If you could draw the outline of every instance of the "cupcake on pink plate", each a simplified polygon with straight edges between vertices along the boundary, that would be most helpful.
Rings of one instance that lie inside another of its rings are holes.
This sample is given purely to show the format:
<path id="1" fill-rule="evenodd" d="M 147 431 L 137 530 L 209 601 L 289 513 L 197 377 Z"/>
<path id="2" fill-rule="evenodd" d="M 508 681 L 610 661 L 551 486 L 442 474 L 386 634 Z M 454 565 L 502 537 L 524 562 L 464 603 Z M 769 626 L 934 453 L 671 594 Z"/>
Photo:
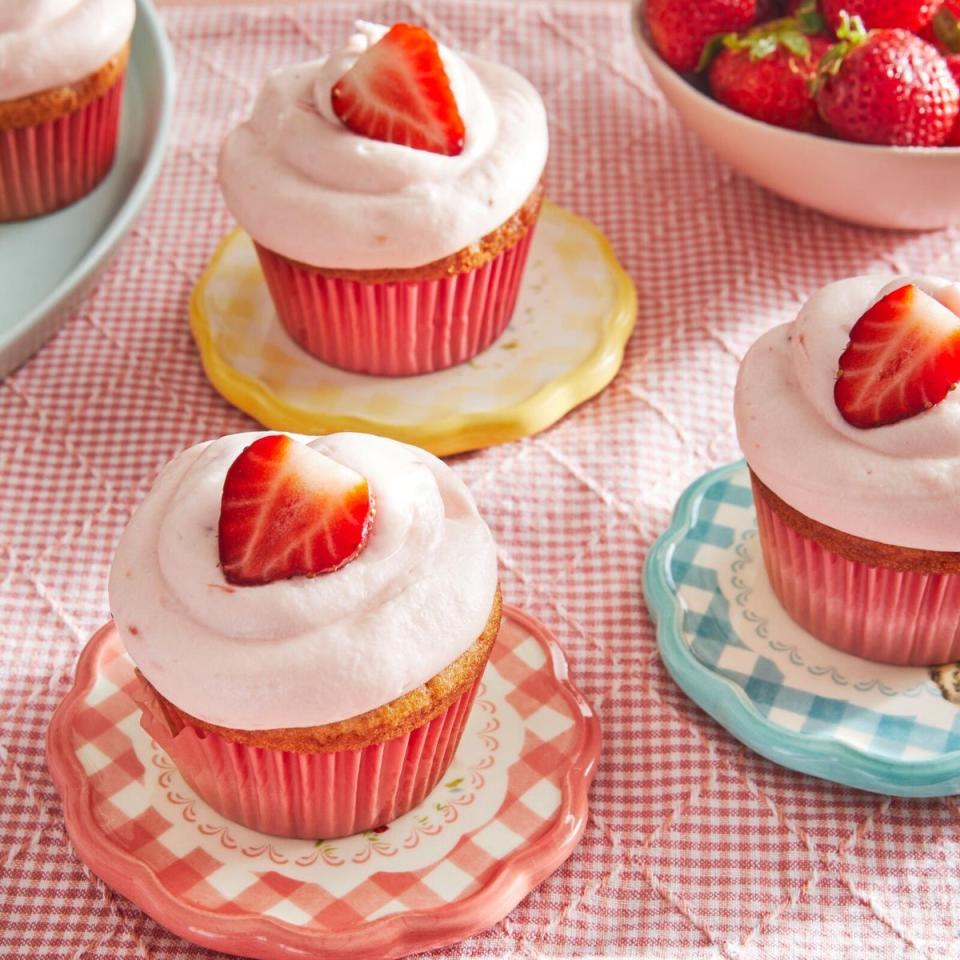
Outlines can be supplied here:
<path id="1" fill-rule="evenodd" d="M 249 119 L 228 134 L 220 154 L 220 182 L 228 208 L 253 239 L 280 322 L 300 347 L 327 363 L 351 371 L 382 375 L 424 374 L 465 362 L 490 346 L 506 328 L 514 309 L 540 206 L 548 142 L 545 108 L 535 89 L 512 69 L 439 46 L 425 29 L 401 23 L 388 28 L 360 21 L 346 46 L 323 59 L 280 69 L 270 76 Z"/>
<path id="2" fill-rule="evenodd" d="M 0 222 L 32 218 L 65 207 L 92 191 L 111 170 L 117 145 L 123 88 L 135 15 L 135 0 L 6 0 L 0 3 Z"/>
<path id="3" fill-rule="evenodd" d="M 121 638 L 138 671 L 143 724 L 198 794 L 223 816 L 265 833 L 302 838 L 336 837 L 383 825 L 420 803 L 443 775 L 457 748 L 501 620 L 495 544 L 464 485 L 446 465 L 421 449 L 365 434 L 336 434 L 321 438 L 252 432 L 191 446 L 166 466 L 120 538 L 109 578 L 110 603 Z"/>
<path id="4" fill-rule="evenodd" d="M 960 285 L 932 277 L 863 276 L 832 283 L 813 295 L 793 322 L 770 330 L 753 345 L 741 365 L 734 398 L 739 442 L 750 467 L 765 566 L 775 593 L 792 618 L 823 642 L 868 659 L 897 664 L 935 664 L 960 659 L 960 396 L 954 388 L 960 377 Z"/>

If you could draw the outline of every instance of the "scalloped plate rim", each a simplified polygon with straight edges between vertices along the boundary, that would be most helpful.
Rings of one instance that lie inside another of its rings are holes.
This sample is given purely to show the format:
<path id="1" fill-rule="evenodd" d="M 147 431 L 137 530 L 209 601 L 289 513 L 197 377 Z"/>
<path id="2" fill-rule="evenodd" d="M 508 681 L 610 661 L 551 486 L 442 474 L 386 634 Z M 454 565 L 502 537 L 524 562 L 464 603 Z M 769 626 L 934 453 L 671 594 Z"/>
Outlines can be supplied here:
<path id="1" fill-rule="evenodd" d="M 682 691 L 730 733 L 760 755 L 785 767 L 844 785 L 883 794 L 906 797 L 932 797 L 953 795 L 960 792 L 960 749 L 935 758 L 900 760 L 881 758 L 842 741 L 798 733 L 774 723 L 761 714 L 739 686 L 713 672 L 693 655 L 681 638 L 682 607 L 668 571 L 673 547 L 685 536 L 708 488 L 746 467 L 745 459 L 708 471 L 688 486 L 677 502 L 669 525 L 650 548 L 643 569 L 643 590 L 646 603 L 656 626 L 657 644 L 663 662 Z"/>
<path id="2" fill-rule="evenodd" d="M 202 303 L 206 289 L 229 245 L 244 231 L 237 227 L 221 240 L 192 291 L 189 308 L 190 324 L 208 382 L 230 403 L 269 429 L 316 433 L 319 426 L 327 433 L 346 431 L 372 432 L 423 447 L 438 456 L 448 456 L 531 436 L 548 428 L 576 407 L 600 393 L 613 380 L 622 365 L 625 349 L 636 323 L 638 302 L 635 285 L 620 263 L 604 233 L 589 220 L 545 198 L 544 207 L 592 234 L 616 284 L 616 304 L 606 318 L 607 334 L 588 357 L 574 369 L 542 386 L 535 394 L 518 403 L 492 413 L 453 414 L 424 425 L 386 424 L 365 417 L 344 415 L 310 415 L 273 395 L 259 378 L 236 371 L 215 348 Z"/>
<path id="3" fill-rule="evenodd" d="M 106 843 L 90 812 L 91 784 L 69 746 L 61 745 L 57 733 L 68 728 L 74 712 L 96 678 L 96 655 L 106 636 L 115 628 L 112 620 L 97 630 L 80 653 L 73 687 L 55 709 L 46 734 L 46 762 L 64 807 L 64 822 L 75 851 L 88 868 L 115 891 L 128 898 L 163 927 L 199 946 L 264 960 L 323 957 L 385 960 L 443 946 L 479 933 L 498 923 L 530 892 L 568 859 L 584 833 L 588 817 L 588 792 L 597 767 L 601 742 L 599 719 L 567 676 L 567 660 L 552 631 L 537 619 L 506 603 L 503 613 L 518 622 L 538 640 L 547 655 L 543 669 L 549 669 L 563 695 L 580 721 L 577 751 L 560 784 L 561 804 L 553 824 L 534 844 L 504 858 L 487 884 L 469 896 L 434 910 L 412 910 L 385 916 L 343 931 L 312 931 L 276 918 L 250 913 L 226 917 L 186 904 L 165 890 L 148 867 L 117 844 Z"/>

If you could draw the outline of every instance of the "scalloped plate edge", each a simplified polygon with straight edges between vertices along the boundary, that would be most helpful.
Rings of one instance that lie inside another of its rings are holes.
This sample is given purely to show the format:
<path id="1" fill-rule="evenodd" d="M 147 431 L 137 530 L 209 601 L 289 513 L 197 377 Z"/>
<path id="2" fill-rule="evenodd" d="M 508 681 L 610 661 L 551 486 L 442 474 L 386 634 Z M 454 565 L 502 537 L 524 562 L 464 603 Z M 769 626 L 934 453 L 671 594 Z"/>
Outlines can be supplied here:
<path id="1" fill-rule="evenodd" d="M 309 959 L 322 955 L 327 960 L 389 960 L 463 940 L 498 923 L 530 892 L 568 859 L 585 831 L 588 813 L 588 792 L 597 767 L 601 742 L 599 719 L 569 679 L 567 660 L 552 632 L 543 623 L 506 604 L 503 613 L 519 623 L 542 644 L 548 656 L 544 669 L 549 669 L 575 715 L 580 716 L 578 746 L 559 787 L 563 798 L 552 826 L 533 844 L 505 858 L 484 887 L 467 897 L 437 910 L 410 911 L 386 916 L 347 931 L 309 931 L 286 922 L 257 914 L 222 916 L 184 904 L 164 889 L 149 868 L 122 848 L 106 841 L 92 817 L 90 783 L 68 744 L 67 735 L 76 709 L 96 679 L 96 654 L 112 622 L 98 629 L 79 656 L 74 684 L 52 715 L 46 738 L 47 765 L 64 806 L 64 822 L 79 858 L 112 889 L 124 895 L 165 928 L 199 946 L 262 960 Z"/>
<path id="2" fill-rule="evenodd" d="M 542 387 L 537 393 L 522 402 L 490 414 L 456 414 L 421 425 L 383 424 L 366 418 L 341 415 L 308 414 L 274 396 L 257 378 L 236 371 L 215 349 L 202 304 L 206 288 L 226 250 L 241 228 L 236 228 L 220 242 L 194 288 L 190 301 L 190 324 L 208 381 L 228 402 L 270 429 L 314 434 L 319 428 L 326 432 L 371 432 L 423 447 L 436 456 L 448 456 L 532 436 L 546 429 L 579 405 L 600 393 L 613 380 L 622 365 L 625 349 L 636 322 L 638 298 L 633 281 L 621 265 L 604 233 L 591 221 L 546 199 L 543 205 L 594 237 L 616 287 L 616 306 L 605 319 L 608 333 L 583 364 Z"/>
<path id="3" fill-rule="evenodd" d="M 744 460 L 714 469 L 693 482 L 678 499 L 670 524 L 650 548 L 643 567 L 643 590 L 646 603 L 656 626 L 658 648 L 665 666 L 682 691 L 730 733 L 755 752 L 782 766 L 848 786 L 883 794 L 906 797 L 935 797 L 960 794 L 960 750 L 935 759 L 895 761 L 879 758 L 840 741 L 804 735 L 775 724 L 760 713 L 739 686 L 723 679 L 700 662 L 682 640 L 682 606 L 669 570 L 673 549 L 691 527 L 707 489 L 744 468 Z"/>

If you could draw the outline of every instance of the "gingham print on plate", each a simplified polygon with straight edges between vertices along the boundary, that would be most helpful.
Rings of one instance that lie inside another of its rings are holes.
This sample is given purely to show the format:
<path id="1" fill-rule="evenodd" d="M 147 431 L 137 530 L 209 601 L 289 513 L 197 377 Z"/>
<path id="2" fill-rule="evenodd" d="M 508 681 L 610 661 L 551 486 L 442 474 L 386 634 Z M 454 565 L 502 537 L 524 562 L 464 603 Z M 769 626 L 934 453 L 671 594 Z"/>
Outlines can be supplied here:
<path id="1" fill-rule="evenodd" d="M 938 796 L 960 792 L 960 710 L 944 689 L 954 675 L 948 668 L 894 667 L 851 656 L 822 643 L 797 625 L 782 608 L 772 590 L 764 568 L 747 468 L 743 462 L 708 473 L 682 496 L 673 523 L 649 555 L 645 577 L 648 601 L 659 624 L 659 646 L 669 669 L 686 692 L 740 738 L 773 760 L 854 786 L 901 795 Z"/>
<path id="2" fill-rule="evenodd" d="M 238 229 L 224 239 L 196 287 L 191 302 L 191 324 L 210 382 L 229 400 L 270 428 L 310 433 L 361 429 L 419 445 L 441 456 L 502 442 L 540 431 L 606 386 L 619 368 L 636 316 L 636 295 L 631 280 L 621 268 L 603 235 L 590 223 L 547 200 L 536 227 L 528 265 L 511 323 L 494 345 L 466 363 L 427 375 L 388 379 L 351 373 L 325 364 L 300 348 L 280 325 L 249 237 Z"/>
<path id="3" fill-rule="evenodd" d="M 599 727 L 592 712 L 568 681 L 563 656 L 545 627 L 507 607 L 505 620 L 460 748 L 442 781 L 423 804 L 390 824 L 345 839 L 302 841 L 266 836 L 226 820 L 193 794 L 168 757 L 140 727 L 139 709 L 129 693 L 137 679 L 112 624 L 97 633 L 81 656 L 76 685 L 52 721 L 48 742 L 49 764 L 65 801 L 67 828 L 79 852 L 92 869 L 167 926 L 197 942 L 254 957 L 285 957 L 318 950 L 329 956 L 393 957 L 437 945 L 491 925 L 570 854 L 586 823 L 586 796 L 599 748 Z"/>

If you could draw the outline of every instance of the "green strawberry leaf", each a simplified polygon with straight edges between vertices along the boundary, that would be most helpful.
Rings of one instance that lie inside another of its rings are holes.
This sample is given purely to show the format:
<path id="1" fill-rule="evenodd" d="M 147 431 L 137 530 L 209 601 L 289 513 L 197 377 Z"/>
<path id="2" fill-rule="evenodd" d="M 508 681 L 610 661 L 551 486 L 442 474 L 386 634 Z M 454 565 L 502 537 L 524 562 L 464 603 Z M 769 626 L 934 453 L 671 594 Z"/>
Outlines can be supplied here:
<path id="1" fill-rule="evenodd" d="M 802 7 L 794 15 L 799 28 L 804 34 L 811 35 L 815 35 L 823 32 L 826 28 L 826 22 L 823 16 L 816 9 L 814 4 L 811 9 L 804 11 Z"/>
<path id="2" fill-rule="evenodd" d="M 841 41 L 831 46 L 823 55 L 818 65 L 816 73 L 809 82 L 810 95 L 816 98 L 827 79 L 838 74 L 845 58 L 851 47 L 847 41 Z"/>
<path id="3" fill-rule="evenodd" d="M 823 23 L 821 16 L 814 12 L 810 21 L 805 24 L 795 17 L 783 18 L 762 24 L 744 34 L 728 33 L 713 35 L 704 47 L 697 70 L 703 72 L 723 49 L 748 52 L 752 61 L 761 60 L 773 54 L 780 46 L 795 56 L 805 59 L 810 56 L 811 48 L 808 35 L 818 32 Z"/>
<path id="4" fill-rule="evenodd" d="M 696 68 L 696 72 L 704 72 L 724 47 L 728 45 L 728 40 L 735 40 L 739 39 L 736 34 L 730 33 L 718 33 L 711 37 L 705 44 Z"/>
<path id="5" fill-rule="evenodd" d="M 822 75 L 827 76 L 835 76 L 839 71 L 842 65 L 844 59 L 850 48 L 846 43 L 842 42 L 834 45 L 826 51 L 820 62 L 819 68 Z"/>
<path id="6" fill-rule="evenodd" d="M 779 39 L 780 43 L 790 52 L 797 56 L 805 59 L 811 55 L 811 48 L 809 40 L 806 35 L 790 32 L 785 32 Z"/>
<path id="7" fill-rule="evenodd" d="M 816 74 L 810 84 L 811 95 L 817 97 L 827 79 L 838 74 L 848 53 L 867 39 L 868 33 L 860 16 L 849 16 L 845 10 L 840 12 L 841 23 L 836 32 L 838 42 L 830 47 L 821 58 Z"/>
<path id="8" fill-rule="evenodd" d="M 758 37 L 749 44 L 750 59 L 754 61 L 763 59 L 772 54 L 776 51 L 778 44 L 777 36 L 768 35 Z"/>

